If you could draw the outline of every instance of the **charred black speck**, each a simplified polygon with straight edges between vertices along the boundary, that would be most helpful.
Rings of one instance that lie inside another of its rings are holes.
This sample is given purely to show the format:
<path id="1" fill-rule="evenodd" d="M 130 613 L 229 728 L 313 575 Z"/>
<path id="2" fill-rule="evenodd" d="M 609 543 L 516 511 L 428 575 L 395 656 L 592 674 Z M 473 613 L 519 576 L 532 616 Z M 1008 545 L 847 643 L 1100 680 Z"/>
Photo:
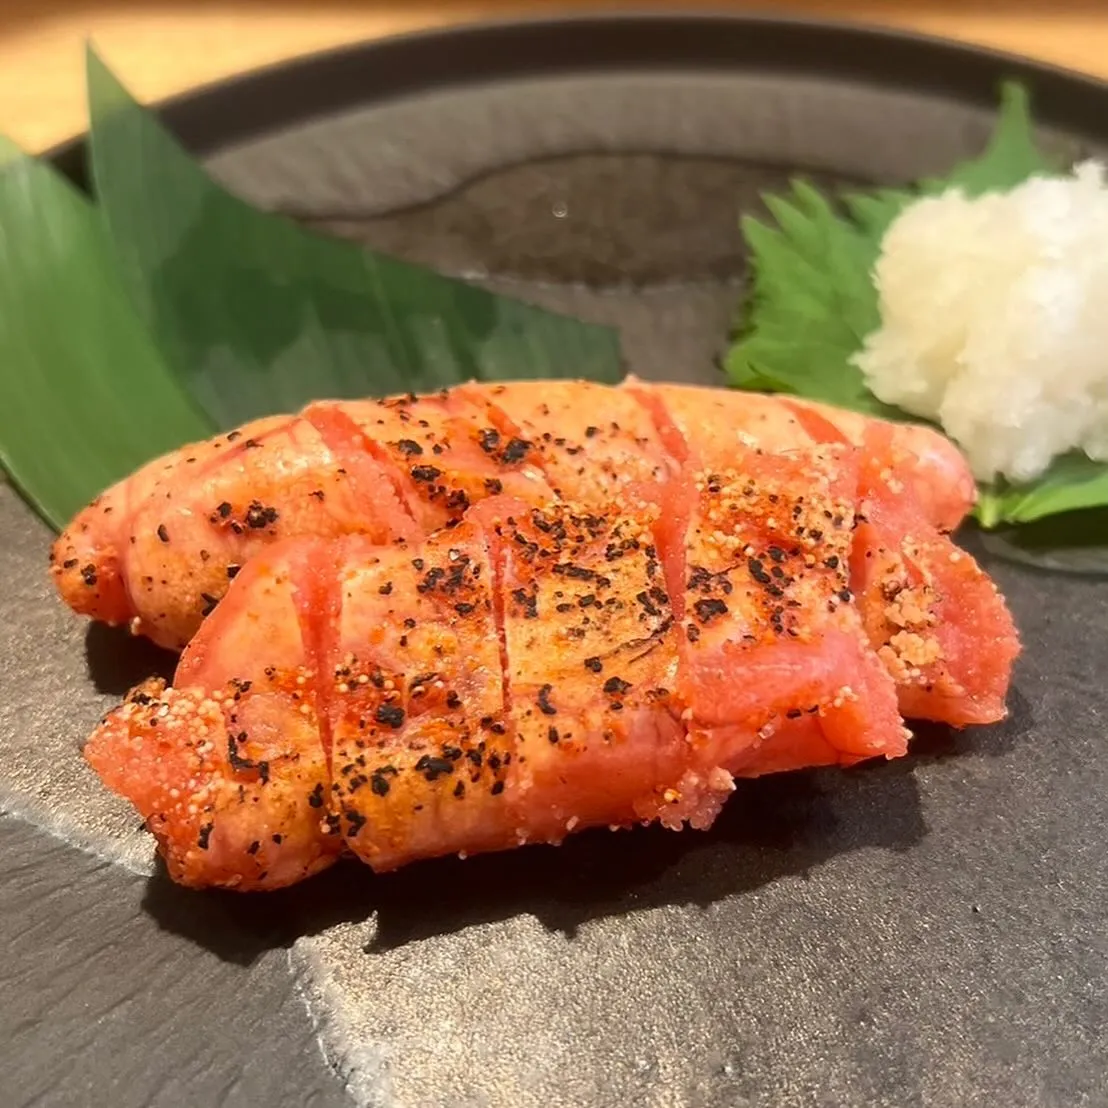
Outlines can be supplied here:
<path id="1" fill-rule="evenodd" d="M 526 456 L 532 445 L 528 441 L 514 437 L 504 446 L 501 456 L 503 462 L 510 465 L 522 461 Z"/>
<path id="2" fill-rule="evenodd" d="M 441 776 L 454 773 L 454 762 L 446 758 L 427 755 L 422 755 L 415 765 L 416 771 L 422 773 L 428 782 L 434 782 Z"/>
<path id="3" fill-rule="evenodd" d="M 551 702 L 549 698 L 553 688 L 551 684 L 544 684 L 540 689 L 537 696 L 537 703 L 541 711 L 546 715 L 553 715 L 557 714 L 557 709 Z"/>
<path id="4" fill-rule="evenodd" d="M 391 704 L 380 704 L 376 710 L 375 719 L 378 724 L 394 729 L 399 729 L 403 724 L 405 717 L 404 709 L 397 705 Z"/>
<path id="5" fill-rule="evenodd" d="M 519 606 L 525 619 L 534 619 L 538 617 L 537 604 L 537 590 L 533 587 L 531 592 L 524 588 L 518 588 L 512 591 L 512 598 Z"/>
<path id="6" fill-rule="evenodd" d="M 278 512 L 274 507 L 264 505 L 259 501 L 251 501 L 247 509 L 245 520 L 251 529 L 262 529 L 274 523 L 278 518 Z"/>
<path id="7" fill-rule="evenodd" d="M 607 679 L 603 687 L 604 693 L 609 696 L 623 696 L 632 687 L 630 683 L 617 676 L 612 676 Z"/>
<path id="8" fill-rule="evenodd" d="M 759 583 L 765 585 L 772 584 L 772 578 L 766 571 L 763 563 L 760 559 L 752 557 L 748 559 L 748 569 L 752 578 Z"/>

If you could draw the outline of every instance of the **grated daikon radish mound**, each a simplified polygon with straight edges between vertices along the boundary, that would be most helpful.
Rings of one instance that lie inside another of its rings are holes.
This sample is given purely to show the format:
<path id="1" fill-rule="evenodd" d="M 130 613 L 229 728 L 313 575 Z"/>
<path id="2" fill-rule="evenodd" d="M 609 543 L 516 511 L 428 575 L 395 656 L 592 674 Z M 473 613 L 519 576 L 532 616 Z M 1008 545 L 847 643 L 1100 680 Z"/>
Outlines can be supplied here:
<path id="1" fill-rule="evenodd" d="M 1009 192 L 968 199 L 958 190 L 911 203 L 888 230 L 875 271 L 883 324 L 854 359 L 872 392 L 881 400 L 937 422 L 962 447 L 978 479 L 991 480 L 999 474 L 1018 483 L 1039 476 L 1055 456 L 1079 446 L 1097 460 L 1108 460 L 1108 192 L 1103 165 L 1088 161 L 1068 177 L 1034 178 Z"/>

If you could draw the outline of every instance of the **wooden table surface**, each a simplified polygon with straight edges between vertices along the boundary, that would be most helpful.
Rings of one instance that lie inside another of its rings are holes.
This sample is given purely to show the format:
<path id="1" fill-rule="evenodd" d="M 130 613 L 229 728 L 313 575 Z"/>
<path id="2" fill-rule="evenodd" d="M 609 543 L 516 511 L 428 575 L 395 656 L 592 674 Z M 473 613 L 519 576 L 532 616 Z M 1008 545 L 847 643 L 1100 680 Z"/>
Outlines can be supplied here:
<path id="1" fill-rule="evenodd" d="M 368 0 L 0 0 L 0 130 L 30 150 L 41 150 L 83 129 L 85 120 L 82 43 L 91 38 L 124 81 L 143 99 L 156 99 L 235 72 L 342 43 L 486 16 L 539 15 L 560 11 L 641 10 L 651 7 L 767 11 L 810 14 L 915 29 L 1025 54 L 1108 78 L 1108 0 L 777 0 L 652 4 L 647 0 L 460 0 L 372 2 Z"/>

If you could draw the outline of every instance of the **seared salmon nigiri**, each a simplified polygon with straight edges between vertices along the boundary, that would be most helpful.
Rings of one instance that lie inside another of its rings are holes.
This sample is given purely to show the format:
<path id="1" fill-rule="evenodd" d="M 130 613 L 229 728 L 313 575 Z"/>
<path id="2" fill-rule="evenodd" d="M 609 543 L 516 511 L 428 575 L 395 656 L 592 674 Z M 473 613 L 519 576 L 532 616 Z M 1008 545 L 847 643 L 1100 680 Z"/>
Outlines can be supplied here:
<path id="1" fill-rule="evenodd" d="M 928 428 L 888 423 L 816 404 L 749 393 L 629 381 L 615 388 L 580 382 L 538 382 L 465 386 L 430 396 L 312 404 L 297 416 L 270 417 L 153 462 L 106 492 L 77 516 L 53 546 L 52 569 L 58 589 L 70 607 L 97 620 L 126 625 L 166 647 L 182 649 L 239 571 L 257 552 L 287 537 L 363 535 L 372 542 L 417 544 L 437 529 L 458 524 L 472 504 L 496 495 L 514 496 L 536 507 L 558 501 L 603 508 L 637 485 L 664 484 L 692 460 L 704 469 L 725 470 L 740 449 L 755 448 L 774 454 L 825 443 L 854 447 L 895 476 L 923 521 L 943 531 L 957 526 L 974 500 L 974 484 L 961 454 L 944 438 Z"/>
<path id="2" fill-rule="evenodd" d="M 868 549 L 858 553 L 859 505 L 885 502 L 857 444 L 837 443 L 771 455 L 737 445 L 725 466 L 683 470 L 658 484 L 652 465 L 616 499 L 580 504 L 556 497 L 539 506 L 522 496 L 490 495 L 426 538 L 382 545 L 367 534 L 293 537 L 264 545 L 246 564 L 184 652 L 172 688 L 154 680 L 140 687 L 95 730 L 84 753 L 106 784 L 130 799 L 156 837 L 172 878 L 184 884 L 254 890 L 288 886 L 351 853 L 381 871 L 438 855 L 501 850 L 532 842 L 557 842 L 580 828 L 657 822 L 708 827 L 733 788 L 733 777 L 903 755 L 908 744 L 897 701 L 931 708 L 958 683 L 960 703 L 1002 704 L 1010 667 L 965 662 L 963 642 L 1005 643 L 1009 664 L 1016 645 L 1002 603 L 966 554 L 945 577 L 936 554 L 915 559 L 917 520 L 876 518 Z M 909 613 L 921 641 L 935 640 L 932 661 L 909 666 L 890 629 L 895 596 L 871 612 L 856 599 L 854 561 L 881 563 L 873 581 L 902 573 L 923 611 Z M 980 605 L 982 620 L 944 603 L 951 579 Z M 943 636 L 942 619 L 959 620 L 958 640 Z M 948 542 L 930 524 L 929 543 Z"/>

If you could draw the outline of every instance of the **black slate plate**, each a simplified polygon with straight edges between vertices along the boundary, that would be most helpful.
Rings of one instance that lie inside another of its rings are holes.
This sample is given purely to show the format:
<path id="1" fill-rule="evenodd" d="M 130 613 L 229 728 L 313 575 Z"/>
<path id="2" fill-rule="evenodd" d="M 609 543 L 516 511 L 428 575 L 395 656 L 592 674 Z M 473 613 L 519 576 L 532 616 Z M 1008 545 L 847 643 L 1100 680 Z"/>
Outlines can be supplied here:
<path id="1" fill-rule="evenodd" d="M 744 784 L 711 834 L 587 834 L 559 849 L 429 864 L 381 880 L 352 865 L 270 899 L 183 894 L 154 870 L 133 816 L 101 792 L 76 754 L 83 734 L 126 685 L 167 661 L 122 637 L 81 625 L 53 599 L 44 572 L 47 534 L 6 488 L 0 488 L 0 806 L 0 1085 L 8 1105 L 349 1104 L 315 1039 L 360 1101 L 383 1105 L 1067 1105 L 1108 1103 L 1108 761 L 1102 753 L 1108 595 L 1102 584 L 992 564 L 1026 638 L 1007 725 L 981 731 L 922 734 L 911 759 L 849 772 L 811 772 Z M 1032 84 L 1045 139 L 1075 153 L 1108 149 L 1108 89 L 1094 82 L 1011 59 L 904 36 L 769 20 L 677 18 L 579 20 L 452 31 L 353 48 L 206 89 L 167 106 L 169 123 L 247 197 L 396 252 L 622 328 L 629 362 L 643 375 L 710 380 L 744 277 L 736 214 L 797 169 L 829 182 L 891 182 L 941 170 L 982 143 L 999 78 L 1015 74 Z M 71 145 L 56 160 L 80 181 L 82 150 Z M 45 827 L 100 854 L 63 845 Z"/>

